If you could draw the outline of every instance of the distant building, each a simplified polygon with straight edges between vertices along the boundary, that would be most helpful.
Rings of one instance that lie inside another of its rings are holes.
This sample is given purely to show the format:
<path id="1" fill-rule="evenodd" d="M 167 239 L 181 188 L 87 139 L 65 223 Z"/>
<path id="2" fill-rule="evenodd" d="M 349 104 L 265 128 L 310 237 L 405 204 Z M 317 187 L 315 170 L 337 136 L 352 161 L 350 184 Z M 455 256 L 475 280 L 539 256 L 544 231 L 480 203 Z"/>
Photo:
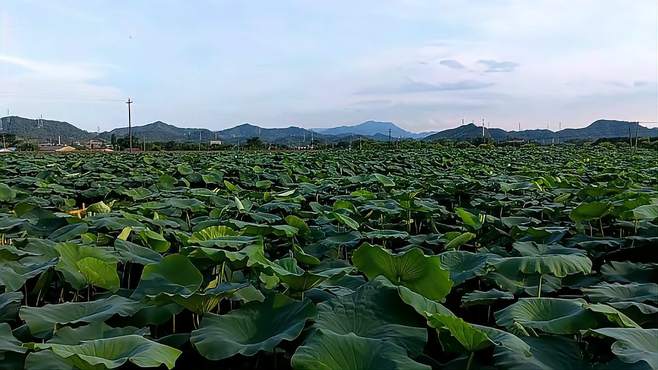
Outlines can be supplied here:
<path id="1" fill-rule="evenodd" d="M 38 149 L 39 151 L 50 152 L 54 152 L 64 147 L 63 145 L 60 145 L 52 143 L 42 143 L 38 144 Z"/>
<path id="2" fill-rule="evenodd" d="M 210 146 L 217 145 L 222 145 L 222 141 L 220 140 L 211 140 L 209 143 Z"/>
<path id="3" fill-rule="evenodd" d="M 107 143 L 103 140 L 98 138 L 93 138 L 95 139 L 90 139 L 85 145 L 86 148 L 92 150 L 97 150 L 104 149 L 108 148 L 108 147 Z"/>

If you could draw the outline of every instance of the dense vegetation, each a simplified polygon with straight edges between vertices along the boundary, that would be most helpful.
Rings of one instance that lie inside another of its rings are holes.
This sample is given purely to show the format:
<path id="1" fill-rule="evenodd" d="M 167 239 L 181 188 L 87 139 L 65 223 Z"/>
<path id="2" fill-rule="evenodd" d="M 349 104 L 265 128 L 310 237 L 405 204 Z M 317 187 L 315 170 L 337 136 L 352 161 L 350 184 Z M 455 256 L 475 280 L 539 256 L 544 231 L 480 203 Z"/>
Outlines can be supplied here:
<path id="1" fill-rule="evenodd" d="M 640 148 L 636 152 L 609 145 L 592 147 L 478 147 L 364 151 L 164 153 L 134 154 L 74 153 L 63 155 L 0 154 L 0 322 L 0 369 L 98 369 L 155 367 L 185 369 L 584 369 L 658 369 L 658 152 Z"/>

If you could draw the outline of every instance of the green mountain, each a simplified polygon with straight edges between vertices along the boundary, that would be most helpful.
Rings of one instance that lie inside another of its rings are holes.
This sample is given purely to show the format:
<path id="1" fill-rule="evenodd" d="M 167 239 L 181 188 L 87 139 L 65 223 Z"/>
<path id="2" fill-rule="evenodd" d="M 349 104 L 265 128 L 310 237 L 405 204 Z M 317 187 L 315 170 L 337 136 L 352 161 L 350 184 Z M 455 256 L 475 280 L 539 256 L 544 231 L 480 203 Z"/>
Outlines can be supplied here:
<path id="1" fill-rule="evenodd" d="M 309 144 L 312 138 L 322 142 L 334 142 L 352 140 L 363 138 L 384 141 L 388 140 L 388 129 L 390 129 L 393 141 L 399 137 L 412 139 L 414 135 L 421 135 L 408 132 L 389 122 L 380 122 L 370 121 L 354 126 L 342 126 L 331 129 L 324 129 L 319 132 L 293 126 L 285 128 L 264 128 L 247 123 L 223 130 L 217 131 L 201 128 L 183 128 L 159 121 L 145 125 L 133 127 L 133 137 L 152 142 L 191 142 L 219 140 L 229 144 L 235 144 L 256 137 L 267 143 L 296 146 Z M 634 122 L 610 120 L 599 120 L 583 128 L 561 130 L 556 132 L 544 129 L 517 131 L 507 131 L 496 128 L 484 128 L 484 136 L 499 141 L 519 139 L 543 143 L 585 140 L 595 140 L 603 138 L 624 138 L 630 135 L 642 137 L 658 137 L 658 128 L 647 128 Z M 97 136 L 66 122 L 25 118 L 12 116 L 0 118 L 0 133 L 14 134 L 18 137 L 32 139 L 42 142 L 46 141 L 68 143 L 87 140 Z M 482 127 L 471 123 L 454 128 L 440 131 L 424 137 L 423 140 L 471 140 L 481 138 L 483 133 Z M 121 127 L 97 135 L 109 141 L 113 135 L 117 138 L 126 137 L 128 133 L 128 127 Z"/>
<path id="2" fill-rule="evenodd" d="M 15 116 L 0 117 L 0 133 L 14 134 L 18 137 L 29 139 L 33 139 L 42 142 L 48 141 L 57 143 L 60 138 L 62 143 L 68 143 L 87 140 L 95 135 L 66 122 L 43 119 L 31 119 Z"/>
<path id="3" fill-rule="evenodd" d="M 399 138 L 421 138 L 425 135 L 408 131 L 403 129 L 391 122 L 367 121 L 356 125 L 346 126 L 348 125 L 329 128 L 318 128 L 313 130 L 325 135 L 342 136 L 360 135 L 366 137 L 372 137 L 381 140 L 383 139 L 388 140 L 389 132 L 393 141 Z"/>
<path id="4" fill-rule="evenodd" d="M 634 122 L 611 120 L 597 120 L 585 128 L 565 129 L 558 131 L 553 131 L 545 129 L 540 129 L 517 131 L 507 131 L 496 128 L 484 128 L 485 137 L 492 138 L 497 141 L 520 139 L 542 143 L 574 141 L 591 140 L 595 140 L 603 138 L 620 138 L 638 135 L 640 137 L 658 137 L 658 128 L 648 128 L 640 125 Z M 441 131 L 423 138 L 426 140 L 438 140 L 442 139 L 457 140 L 470 140 L 481 138 L 483 130 L 481 126 L 477 126 L 471 123 L 451 129 Z"/>
<path id="5" fill-rule="evenodd" d="M 178 141 L 193 142 L 214 140 L 217 136 L 213 131 L 207 129 L 193 128 L 182 128 L 159 121 L 145 125 L 132 127 L 132 134 L 134 138 L 145 139 L 150 142 L 159 142 Z M 112 135 L 119 138 L 128 136 L 128 127 L 121 127 L 102 133 L 98 136 L 106 140 L 111 140 Z"/>
<path id="6" fill-rule="evenodd" d="M 245 123 L 231 128 L 219 131 L 217 133 L 220 139 L 228 143 L 237 143 L 238 141 L 245 141 L 250 138 L 256 137 L 260 138 L 263 142 L 288 145 L 300 145 L 309 144 L 312 139 L 324 139 L 326 135 L 320 135 L 309 130 L 293 126 L 285 128 L 262 128 L 251 124 Z"/>
<path id="7" fill-rule="evenodd" d="M 472 123 L 471 123 L 451 129 L 443 130 L 425 137 L 424 140 L 434 140 L 445 139 L 458 141 L 461 140 L 471 140 L 481 138 L 483 135 L 483 128 Z M 504 130 L 496 128 L 491 129 L 484 127 L 484 136 L 498 141 L 509 139 L 509 133 Z"/>

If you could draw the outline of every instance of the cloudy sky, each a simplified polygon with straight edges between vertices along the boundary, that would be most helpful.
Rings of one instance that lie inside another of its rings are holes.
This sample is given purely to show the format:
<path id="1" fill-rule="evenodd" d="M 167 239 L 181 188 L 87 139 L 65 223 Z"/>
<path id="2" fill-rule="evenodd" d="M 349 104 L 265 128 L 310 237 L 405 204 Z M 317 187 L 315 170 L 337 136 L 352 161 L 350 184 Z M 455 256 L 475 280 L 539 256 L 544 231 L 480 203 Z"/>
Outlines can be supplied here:
<path id="1" fill-rule="evenodd" d="M 106 129 L 127 124 L 126 99 L 132 97 L 135 124 L 161 120 L 181 126 L 220 129 L 246 122 L 272 127 L 293 125 L 316 127 L 356 123 L 368 120 L 393 121 L 405 128 L 418 131 L 443 129 L 484 118 L 493 126 L 515 129 L 519 122 L 525 128 L 581 127 L 599 118 L 658 121 L 658 3 L 654 0 L 386 0 L 174 1 L 2 0 L 0 7 L 0 115 L 7 114 L 65 120 L 89 130 Z"/>

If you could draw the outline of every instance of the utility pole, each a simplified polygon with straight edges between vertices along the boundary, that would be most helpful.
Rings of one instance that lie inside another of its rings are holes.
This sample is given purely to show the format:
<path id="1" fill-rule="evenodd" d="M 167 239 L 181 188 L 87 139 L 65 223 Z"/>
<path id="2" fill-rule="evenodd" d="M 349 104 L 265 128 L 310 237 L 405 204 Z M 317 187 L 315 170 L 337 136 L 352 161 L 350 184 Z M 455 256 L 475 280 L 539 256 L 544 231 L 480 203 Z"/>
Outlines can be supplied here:
<path id="1" fill-rule="evenodd" d="M 198 151 L 201 151 L 201 146 L 202 134 L 200 130 L 199 132 L 199 136 Z"/>
<path id="2" fill-rule="evenodd" d="M 126 103 L 128 106 L 128 126 L 129 146 L 129 152 L 132 153 L 132 137 L 131 118 L 131 104 L 134 102 L 129 98 Z"/>
<path id="3" fill-rule="evenodd" d="M 482 118 L 482 137 L 484 140 L 485 136 L 485 120 L 486 119 Z"/>
<path id="4" fill-rule="evenodd" d="M 389 147 L 391 143 L 391 131 L 392 131 L 390 127 L 388 130 L 388 137 Z"/>

